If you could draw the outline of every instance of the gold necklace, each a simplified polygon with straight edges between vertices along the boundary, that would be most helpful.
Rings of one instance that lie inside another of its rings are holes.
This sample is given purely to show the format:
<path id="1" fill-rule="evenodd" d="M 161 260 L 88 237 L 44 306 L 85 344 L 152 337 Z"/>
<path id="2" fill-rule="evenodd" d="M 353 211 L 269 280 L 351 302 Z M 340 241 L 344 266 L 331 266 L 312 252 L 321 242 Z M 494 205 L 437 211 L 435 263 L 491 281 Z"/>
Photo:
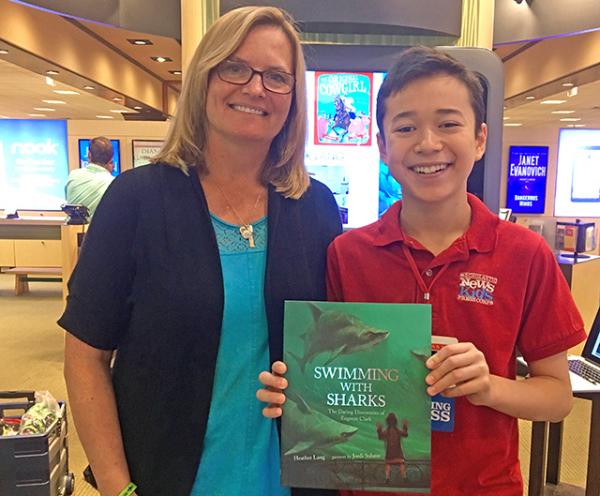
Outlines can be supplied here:
<path id="1" fill-rule="evenodd" d="M 218 190 L 229 207 L 240 223 L 239 231 L 242 238 L 248 240 L 249 248 L 255 248 L 254 236 L 254 232 L 253 225 L 243 220 L 231 203 L 221 188 L 217 183 L 214 183 Z M 252 213 L 254 213 L 262 196 L 262 192 L 257 195 L 255 203 L 253 207 Z"/>

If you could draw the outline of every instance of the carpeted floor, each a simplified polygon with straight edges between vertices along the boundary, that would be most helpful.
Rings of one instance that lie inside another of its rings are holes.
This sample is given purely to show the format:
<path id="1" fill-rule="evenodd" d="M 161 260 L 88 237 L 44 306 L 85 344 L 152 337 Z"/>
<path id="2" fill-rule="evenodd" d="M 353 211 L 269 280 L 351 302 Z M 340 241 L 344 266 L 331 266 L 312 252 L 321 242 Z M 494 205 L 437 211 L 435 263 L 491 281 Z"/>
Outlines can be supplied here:
<path id="1" fill-rule="evenodd" d="M 14 277 L 0 273 L 0 390 L 48 390 L 58 399 L 66 399 L 66 390 L 62 372 L 63 331 L 55 324 L 62 311 L 61 284 L 52 282 L 30 282 L 31 291 L 27 294 L 16 297 L 14 293 Z M 584 486 L 586 474 L 590 411 L 590 403 L 585 400 L 576 400 L 574 409 L 565 422 L 561 477 L 563 482 L 577 486 Z M 70 430 L 69 440 L 70 450 L 70 468 L 76 475 L 75 496 L 98 495 L 80 476 L 87 463 L 71 418 L 69 418 Z M 526 479 L 529 467 L 530 422 L 520 422 L 522 471 Z M 584 494 L 571 487 L 565 487 L 560 491 L 547 490 L 547 494 L 560 495 Z"/>

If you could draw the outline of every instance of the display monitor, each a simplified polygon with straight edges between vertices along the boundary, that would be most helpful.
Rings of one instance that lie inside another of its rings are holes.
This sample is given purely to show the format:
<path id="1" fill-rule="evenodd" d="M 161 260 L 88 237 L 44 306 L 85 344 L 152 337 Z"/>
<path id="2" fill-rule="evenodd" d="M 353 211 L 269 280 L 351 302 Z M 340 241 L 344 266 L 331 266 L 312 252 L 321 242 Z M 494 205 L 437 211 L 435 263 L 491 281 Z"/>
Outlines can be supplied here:
<path id="1" fill-rule="evenodd" d="M 390 174 L 386 165 L 380 161 L 379 152 L 376 141 L 377 128 L 376 117 L 376 102 L 377 94 L 385 76 L 384 72 L 332 71 L 307 71 L 307 87 L 309 124 L 306 151 L 306 165 L 310 175 L 324 183 L 331 189 L 338 204 L 344 227 L 358 227 L 373 222 L 394 202 L 401 197 L 401 187 Z"/>
<path id="2" fill-rule="evenodd" d="M 559 136 L 559 148 L 557 166 L 556 186 L 554 215 L 558 217 L 600 217 L 600 129 L 561 129 Z"/>
<path id="3" fill-rule="evenodd" d="M 115 139 L 110 139 L 113 149 L 114 153 L 113 157 L 114 167 L 112 174 L 113 176 L 117 176 L 121 172 L 120 149 L 120 144 L 119 140 Z M 88 163 L 88 153 L 89 149 L 90 139 L 79 139 L 79 156 L 80 168 L 87 167 Z"/>
<path id="4" fill-rule="evenodd" d="M 60 210 L 60 205 L 66 200 L 64 191 L 68 173 L 67 125 L 65 120 L 24 120 L 2 119 L 0 123 L 0 208 L 7 210 Z"/>
<path id="5" fill-rule="evenodd" d="M 510 146 L 509 151 L 509 161 L 507 169 L 507 192 L 506 207 L 511 209 L 515 213 L 544 213 L 545 207 L 546 183 L 548 164 L 548 146 Z"/>

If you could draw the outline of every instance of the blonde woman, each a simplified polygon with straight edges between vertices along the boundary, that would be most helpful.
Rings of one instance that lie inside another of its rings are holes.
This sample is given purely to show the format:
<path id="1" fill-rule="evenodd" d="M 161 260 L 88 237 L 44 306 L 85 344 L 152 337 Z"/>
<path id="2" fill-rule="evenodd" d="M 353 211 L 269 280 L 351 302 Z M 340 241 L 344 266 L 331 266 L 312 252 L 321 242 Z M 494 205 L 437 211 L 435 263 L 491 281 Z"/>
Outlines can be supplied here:
<path id="1" fill-rule="evenodd" d="M 177 113 L 164 147 L 155 164 L 120 175 L 112 184 L 98 208 L 69 286 L 68 307 L 58 323 L 66 329 L 65 374 L 75 423 L 102 495 L 114 496 L 135 487 L 142 496 L 236 495 L 277 496 L 310 492 L 280 487 L 278 430 L 274 422 L 263 417 L 256 395 L 258 373 L 282 355 L 283 299 L 325 299 L 325 257 L 328 244 L 341 230 L 336 203 L 327 187 L 309 178 L 303 164 L 306 123 L 305 66 L 297 33 L 287 13 L 272 7 L 246 7 L 229 12 L 216 22 L 202 39 L 187 71 Z M 111 379 L 109 364 L 113 350 L 118 350 Z"/>

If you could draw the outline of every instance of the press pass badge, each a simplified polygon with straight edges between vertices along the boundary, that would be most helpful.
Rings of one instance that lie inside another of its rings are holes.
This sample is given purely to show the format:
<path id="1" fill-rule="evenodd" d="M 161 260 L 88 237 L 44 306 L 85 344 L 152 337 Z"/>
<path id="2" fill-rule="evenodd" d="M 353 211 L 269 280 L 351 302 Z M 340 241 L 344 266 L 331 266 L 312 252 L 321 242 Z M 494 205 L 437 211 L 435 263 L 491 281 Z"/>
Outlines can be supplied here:
<path id="1" fill-rule="evenodd" d="M 454 432 L 455 402 L 454 398 L 448 398 L 438 394 L 432 397 L 431 410 L 431 425 L 432 431 L 445 432 Z M 432 336 L 432 355 L 447 345 L 459 342 L 455 337 L 439 336 Z"/>

